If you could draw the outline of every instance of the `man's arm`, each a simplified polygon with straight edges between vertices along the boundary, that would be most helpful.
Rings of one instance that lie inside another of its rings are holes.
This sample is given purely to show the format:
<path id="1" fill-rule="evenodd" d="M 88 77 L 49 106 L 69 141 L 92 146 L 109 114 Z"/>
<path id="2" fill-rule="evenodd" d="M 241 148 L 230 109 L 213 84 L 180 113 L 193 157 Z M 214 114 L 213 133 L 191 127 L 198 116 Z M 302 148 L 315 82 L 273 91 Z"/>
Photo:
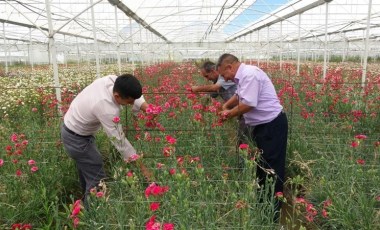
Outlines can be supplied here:
<path id="1" fill-rule="evenodd" d="M 146 112 L 147 107 L 148 109 L 149 104 L 148 103 L 144 101 L 142 105 L 140 106 L 140 110 L 144 112 Z"/>
<path id="2" fill-rule="evenodd" d="M 136 164 L 140 169 L 141 172 L 148 182 L 150 182 L 154 181 L 154 177 L 152 172 L 140 161 L 136 162 L 130 162 Z M 145 100 L 143 96 L 140 98 L 136 100 L 140 100 L 135 103 L 134 106 L 134 112 L 138 113 L 137 107 L 140 106 L 139 109 L 141 111 L 145 112 L 149 105 Z"/>
<path id="3" fill-rule="evenodd" d="M 221 85 L 217 84 L 212 84 L 210 85 L 194 86 L 191 87 L 191 90 L 194 92 L 217 92 L 221 87 Z"/>
<path id="4" fill-rule="evenodd" d="M 234 117 L 239 116 L 250 111 L 253 107 L 247 105 L 241 102 L 239 102 L 238 105 L 229 110 L 228 109 L 226 110 L 221 111 L 219 114 L 221 116 L 225 119 L 231 118 Z"/>
<path id="5" fill-rule="evenodd" d="M 222 109 L 223 110 L 228 110 L 234 107 L 239 103 L 237 95 L 236 94 L 232 96 L 228 101 L 223 104 Z"/>
<path id="6" fill-rule="evenodd" d="M 142 161 L 138 160 L 137 161 L 133 161 L 129 162 L 128 163 L 132 164 L 138 167 L 139 167 L 140 170 L 143 175 L 148 182 L 151 182 L 155 181 L 154 175 L 153 175 L 152 171 L 151 171 L 144 165 Z"/>
<path id="7" fill-rule="evenodd" d="M 140 110 L 144 112 L 146 112 L 146 107 L 147 109 L 148 105 L 145 100 L 144 96 L 142 95 L 140 98 L 136 99 L 134 103 L 132 108 L 132 112 L 136 115 Z"/>

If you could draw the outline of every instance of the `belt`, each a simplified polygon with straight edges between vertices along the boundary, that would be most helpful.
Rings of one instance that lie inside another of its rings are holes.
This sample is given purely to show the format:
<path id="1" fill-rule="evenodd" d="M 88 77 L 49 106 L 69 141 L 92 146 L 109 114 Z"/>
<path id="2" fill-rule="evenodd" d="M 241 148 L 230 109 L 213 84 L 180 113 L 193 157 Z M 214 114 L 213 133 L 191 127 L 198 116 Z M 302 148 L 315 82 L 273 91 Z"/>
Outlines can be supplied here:
<path id="1" fill-rule="evenodd" d="M 86 135 L 88 136 L 78 134 L 69 129 L 65 124 L 63 124 L 63 128 L 69 133 L 75 136 L 82 137 L 83 138 L 87 138 L 93 136 L 91 135 Z"/>

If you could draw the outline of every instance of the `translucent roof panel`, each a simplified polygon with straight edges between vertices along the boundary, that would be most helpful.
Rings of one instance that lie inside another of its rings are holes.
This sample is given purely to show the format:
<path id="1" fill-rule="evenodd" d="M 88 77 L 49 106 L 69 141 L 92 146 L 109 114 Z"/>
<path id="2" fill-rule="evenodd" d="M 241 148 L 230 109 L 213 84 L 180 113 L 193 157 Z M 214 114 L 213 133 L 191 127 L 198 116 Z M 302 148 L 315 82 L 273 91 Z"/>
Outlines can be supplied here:
<path id="1" fill-rule="evenodd" d="M 145 22 L 170 42 L 208 42 L 223 41 L 231 34 L 243 28 L 248 23 L 262 15 L 288 2 L 287 0 L 227 0 L 223 1 L 213 0 L 194 1 L 190 0 L 154 0 L 136 1 L 76 0 L 51 0 L 50 5 L 51 17 L 54 30 L 58 30 L 67 35 L 77 35 L 82 38 L 93 38 L 91 3 L 93 5 L 95 25 L 98 39 L 105 42 L 115 42 L 116 32 L 119 31 L 123 39 L 128 40 L 133 35 L 135 41 L 154 41 L 159 38 L 135 21 L 134 18 L 131 23 L 128 16 L 118 8 L 115 12 L 115 7 L 109 2 L 117 2 L 125 6 L 133 12 L 133 14 Z M 47 42 L 48 21 L 46 4 L 44 0 L 32 0 L 10 1 L 0 1 L 0 20 L 6 23 L 6 37 L 24 39 L 28 40 L 31 36 L 33 42 Z M 248 11 L 251 7 L 261 8 L 254 15 Z M 18 28 L 21 26 L 32 27 L 31 31 L 27 28 Z M 116 27 L 116 16 L 118 21 L 118 31 Z"/>
<path id="2" fill-rule="evenodd" d="M 104 43 L 149 43 L 156 42 L 177 43 L 190 43 L 197 44 L 202 43 L 268 40 L 275 40 L 294 41 L 300 37 L 304 39 L 320 39 L 326 31 L 325 23 L 326 7 L 325 0 L 185 0 L 84 0 L 48 0 L 51 14 L 48 14 L 48 8 L 45 0 L 1 0 L 0 5 L 0 21 L 2 25 L 0 37 L 12 42 L 48 43 L 49 15 L 52 20 L 52 27 L 55 32 L 54 37 L 58 44 L 84 43 L 93 42 L 95 29 L 97 41 Z M 331 39 L 357 39 L 364 36 L 363 32 L 366 26 L 369 0 L 333 0 L 328 4 L 329 10 L 327 31 Z M 372 0 L 371 19 L 371 38 L 377 39 L 379 35 L 380 15 L 380 1 Z"/>

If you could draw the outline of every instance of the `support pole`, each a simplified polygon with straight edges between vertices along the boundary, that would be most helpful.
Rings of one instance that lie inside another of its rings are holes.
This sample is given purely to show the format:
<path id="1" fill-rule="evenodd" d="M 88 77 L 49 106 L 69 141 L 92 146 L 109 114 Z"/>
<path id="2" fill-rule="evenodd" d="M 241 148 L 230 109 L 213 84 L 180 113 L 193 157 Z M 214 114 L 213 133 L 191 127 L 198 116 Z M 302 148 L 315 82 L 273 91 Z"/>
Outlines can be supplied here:
<path id="1" fill-rule="evenodd" d="M 100 72 L 99 55 L 99 50 L 97 42 L 96 30 L 95 23 L 94 9 L 91 7 L 92 27 L 93 27 L 94 43 L 95 52 L 96 60 L 96 75 L 98 79 L 100 76 Z M 93 0 L 90 0 L 90 2 L 91 6 L 93 5 Z"/>
<path id="2" fill-rule="evenodd" d="M 59 78 L 58 73 L 58 68 L 56 54 L 56 50 L 54 36 L 54 31 L 51 16 L 50 2 L 49 0 L 45 0 L 47 17 L 48 21 L 49 31 L 49 49 L 50 51 L 53 68 L 54 81 L 54 85 L 56 94 L 56 98 L 58 102 L 57 106 L 59 114 L 62 115 L 61 106 L 61 94 Z"/>
<path id="3" fill-rule="evenodd" d="M 327 57 L 328 41 L 327 36 L 328 36 L 327 32 L 328 22 L 328 2 L 325 3 L 326 8 L 325 17 L 325 33 L 324 50 L 324 57 L 323 74 L 323 79 L 327 78 L 326 77 L 327 71 Z"/>
<path id="4" fill-rule="evenodd" d="M 253 46 L 249 45 L 249 50 L 250 55 L 249 60 L 249 64 L 252 65 L 252 56 L 253 50 L 252 52 L 252 47 Z M 252 44 L 253 43 L 252 38 L 252 33 L 250 33 L 250 35 L 249 44 Z"/>
<path id="5" fill-rule="evenodd" d="M 361 84 L 362 88 L 364 88 L 366 84 L 367 63 L 367 62 L 369 50 L 369 40 L 370 22 L 371 16 L 372 0 L 369 0 L 368 11 L 367 24 L 366 33 L 365 46 L 364 59 L 362 73 L 362 77 Z"/>
<path id="6" fill-rule="evenodd" d="M 342 58 L 342 62 L 345 62 L 347 58 L 347 53 L 349 45 L 349 42 L 347 38 L 346 37 L 345 35 L 344 37 L 344 45 Z"/>
<path id="7" fill-rule="evenodd" d="M 80 58 L 81 60 L 80 56 L 80 52 L 79 48 L 78 37 L 76 37 L 76 41 L 77 55 L 77 65 L 78 69 L 80 65 L 79 66 L 80 62 Z"/>
<path id="8" fill-rule="evenodd" d="M 68 57 L 68 52 L 66 50 L 66 46 L 64 52 L 63 50 L 64 56 L 64 61 L 66 69 L 68 68 L 68 59 L 67 61 Z M 62 35 L 64 36 L 64 44 L 68 44 L 66 42 L 66 35 Z"/>
<path id="9" fill-rule="evenodd" d="M 120 50 L 119 33 L 118 17 L 117 10 L 118 9 L 116 5 L 114 6 L 115 10 L 115 15 L 116 31 L 116 40 L 117 56 L 118 70 L 119 76 L 121 73 L 121 65 Z"/>
<path id="10" fill-rule="evenodd" d="M 282 57 L 282 45 L 283 47 L 282 39 L 283 41 L 282 36 L 282 25 L 283 21 L 280 21 L 280 70 L 282 70 L 282 60 L 283 62 Z"/>
<path id="11" fill-rule="evenodd" d="M 267 58 L 266 56 L 266 63 L 268 67 L 269 64 L 269 48 L 270 44 L 269 39 L 269 25 L 267 28 L 267 43 L 266 54 Z"/>
<path id="12" fill-rule="evenodd" d="M 299 21 L 298 19 L 298 39 L 297 56 L 297 76 L 300 76 L 300 57 L 301 41 L 301 14 L 299 14 L 298 17 Z"/>
<path id="13" fill-rule="evenodd" d="M 8 71 L 8 54 L 7 50 L 8 50 L 6 39 L 5 32 L 5 24 L 3 21 L 3 34 L 4 48 L 5 64 L 5 72 L 7 75 Z"/>
<path id="14" fill-rule="evenodd" d="M 261 49 L 260 38 L 260 30 L 257 31 L 258 35 L 258 49 L 257 56 L 258 54 L 257 64 L 259 68 L 260 66 L 260 53 Z"/>
<path id="15" fill-rule="evenodd" d="M 28 51 L 29 59 L 29 64 L 31 65 L 31 69 L 34 70 L 34 65 L 32 55 L 32 41 L 31 32 L 31 28 L 29 28 L 29 47 Z"/>
<path id="16" fill-rule="evenodd" d="M 131 47 L 131 52 L 132 68 L 133 73 L 135 69 L 134 56 L 133 58 L 134 52 L 134 46 L 132 30 L 132 20 L 133 19 L 129 18 L 130 26 L 130 31 Z"/>

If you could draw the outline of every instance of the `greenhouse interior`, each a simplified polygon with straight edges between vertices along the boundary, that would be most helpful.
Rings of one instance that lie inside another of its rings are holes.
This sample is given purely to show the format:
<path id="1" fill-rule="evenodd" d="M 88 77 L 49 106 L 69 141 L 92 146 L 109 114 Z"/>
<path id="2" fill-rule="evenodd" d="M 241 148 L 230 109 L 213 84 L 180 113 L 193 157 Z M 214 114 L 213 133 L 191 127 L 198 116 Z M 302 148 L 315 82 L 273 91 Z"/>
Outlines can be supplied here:
<path id="1" fill-rule="evenodd" d="M 148 230 L 199 229 L 363 229 L 367 230 L 380 229 L 380 1 L 368 0 L 152 0 L 0 0 L 0 176 L 0 229 L 143 229 Z"/>

